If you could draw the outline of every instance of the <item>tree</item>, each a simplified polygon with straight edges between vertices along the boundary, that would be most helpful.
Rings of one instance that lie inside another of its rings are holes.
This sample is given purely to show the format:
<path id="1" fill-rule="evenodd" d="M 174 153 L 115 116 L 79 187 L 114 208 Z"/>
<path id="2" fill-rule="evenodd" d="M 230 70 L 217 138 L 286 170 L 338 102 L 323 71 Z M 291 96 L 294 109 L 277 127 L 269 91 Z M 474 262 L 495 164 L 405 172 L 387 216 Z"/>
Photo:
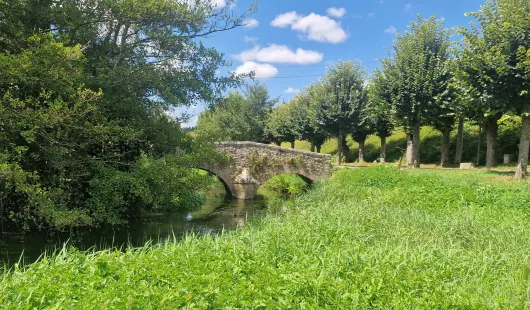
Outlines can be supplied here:
<path id="1" fill-rule="evenodd" d="M 321 99 L 324 94 L 323 88 L 316 84 L 311 84 L 301 93 L 294 98 L 291 102 L 294 106 L 294 111 L 296 126 L 300 130 L 300 139 L 309 141 L 311 144 L 310 151 L 320 153 L 321 148 L 328 136 L 328 135 L 317 122 L 317 116 L 321 108 Z"/>
<path id="2" fill-rule="evenodd" d="M 352 123 L 359 111 L 359 108 L 363 106 L 367 99 L 367 93 L 364 86 L 364 82 L 366 77 L 366 73 L 360 62 L 346 61 L 348 62 L 340 61 L 337 64 L 330 66 L 324 78 L 321 82 L 325 93 L 325 98 L 322 97 L 321 108 L 317 116 L 318 123 L 332 136 L 338 138 L 337 165 L 341 164 L 342 144 L 344 137 L 352 128 Z"/>
<path id="3" fill-rule="evenodd" d="M 288 142 L 291 144 L 291 148 L 295 148 L 295 141 L 300 138 L 301 138 L 300 125 L 296 118 L 296 106 L 292 103 L 284 103 L 273 109 L 268 118 L 265 129 L 266 133 L 273 138 L 273 141 L 279 144 L 283 142 Z"/>
<path id="4" fill-rule="evenodd" d="M 222 77 L 216 74 L 217 69 L 228 64 L 216 50 L 204 46 L 200 40 L 205 36 L 243 25 L 246 15 L 236 16 L 227 7 L 218 9 L 208 1 L 133 0 L 115 1 L 97 0 L 79 1 L 73 0 L 45 1 L 0 1 L 0 170 L 0 217 L 28 227 L 51 227 L 61 229 L 78 226 L 124 223 L 128 215 L 160 208 L 176 208 L 196 206 L 196 192 L 202 185 L 203 177 L 187 168 L 214 156 L 213 150 L 182 132 L 178 120 L 165 114 L 171 107 L 190 106 L 199 101 L 214 104 L 228 87 L 241 85 L 242 77 L 233 75 Z"/>
<path id="5" fill-rule="evenodd" d="M 519 149 L 519 162 L 515 178 L 522 178 L 527 176 L 527 171 L 530 137 L 530 113 L 529 94 L 530 44 L 530 2 L 523 0 L 490 0 L 479 11 L 467 14 L 478 19 L 479 25 L 471 24 L 470 29 L 459 29 L 464 36 L 464 43 L 461 50 L 462 65 L 458 71 L 458 76 L 465 87 L 466 94 L 479 106 L 482 114 L 489 118 L 487 127 L 490 131 L 488 140 L 495 138 L 495 130 L 499 116 L 509 111 L 521 115 L 523 120 Z"/>
<path id="6" fill-rule="evenodd" d="M 387 80 L 382 71 L 377 70 L 374 74 L 369 90 L 369 104 L 370 116 L 372 119 L 374 129 L 381 142 L 380 149 L 380 162 L 383 163 L 386 161 L 386 138 L 390 136 L 394 128 L 392 120 L 392 85 L 391 81 Z"/>
<path id="7" fill-rule="evenodd" d="M 443 28 L 444 20 L 438 20 L 433 16 L 427 20 L 419 17 L 417 22 L 410 23 L 409 30 L 402 35 L 398 35 L 394 45 L 394 53 L 382 61 L 382 74 L 393 83 L 392 90 L 392 107 L 394 118 L 405 129 L 408 139 L 408 163 L 418 168 L 420 167 L 420 129 L 427 116 L 427 112 L 437 104 L 435 98 L 445 90 L 447 76 L 445 68 L 449 58 L 450 36 L 450 30 Z"/>
<path id="8" fill-rule="evenodd" d="M 278 99 L 271 99 L 265 86 L 258 84 L 247 86 L 246 92 L 242 94 L 236 91 L 229 94 L 226 99 L 222 99 L 218 104 L 211 107 L 199 115 L 196 132 L 200 136 L 215 141 L 244 141 L 269 142 L 270 138 L 266 137 L 265 127 L 268 116 Z"/>
<path id="9" fill-rule="evenodd" d="M 375 127 L 375 121 L 373 116 L 372 116 L 368 98 L 367 95 L 364 101 L 363 99 L 356 108 L 356 112 L 352 118 L 352 132 L 351 130 L 352 139 L 359 144 L 358 161 L 363 164 L 365 161 L 364 157 L 365 153 L 365 143 L 368 136 L 376 132 Z"/>
<path id="10" fill-rule="evenodd" d="M 437 95 L 434 99 L 435 104 L 429 110 L 425 112 L 428 124 L 442 133 L 441 157 L 440 162 L 440 166 L 444 167 L 448 165 L 449 161 L 449 152 L 450 136 L 456 121 L 457 114 L 461 109 L 457 94 L 457 89 L 453 87 L 453 76 L 450 72 L 454 71 L 455 60 L 449 60 L 439 81 L 439 91 Z"/>

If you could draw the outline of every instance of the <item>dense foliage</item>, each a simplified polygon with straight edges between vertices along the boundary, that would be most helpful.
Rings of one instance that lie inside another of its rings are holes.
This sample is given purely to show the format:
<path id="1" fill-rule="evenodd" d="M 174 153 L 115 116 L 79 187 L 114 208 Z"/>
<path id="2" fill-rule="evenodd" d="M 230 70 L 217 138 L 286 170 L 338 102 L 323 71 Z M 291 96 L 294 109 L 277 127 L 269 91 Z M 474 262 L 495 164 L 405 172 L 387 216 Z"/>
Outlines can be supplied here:
<path id="1" fill-rule="evenodd" d="M 0 220 L 19 227 L 49 227 L 60 229 L 77 226 L 121 223 L 140 209 L 145 210 L 193 206 L 198 202 L 195 192 L 207 181 L 188 167 L 206 159 L 214 158 L 206 145 L 192 139 L 180 129 L 179 120 L 166 114 L 174 107 L 191 105 L 198 101 L 216 103 L 226 88 L 240 84 L 238 76 L 220 77 L 214 72 L 227 64 L 216 50 L 202 45 L 200 39 L 206 35 L 242 25 L 245 17 L 232 15 L 228 7 L 220 9 L 205 1 L 184 2 L 171 0 L 119 1 L 93 0 L 85 1 L 65 0 L 58 4 L 54 1 L 0 1 L 1 24 L 0 29 Z"/>
<path id="2" fill-rule="evenodd" d="M 245 141 L 266 142 L 271 140 L 265 129 L 266 121 L 273 107 L 279 101 L 270 97 L 267 89 L 264 85 L 258 84 L 248 86 L 244 94 L 242 94 L 236 91 L 229 94 L 226 99 L 221 100 L 218 104 L 208 109 L 199 115 L 196 133 L 205 139 L 222 142 L 223 141 Z"/>
<path id="3" fill-rule="evenodd" d="M 528 86 L 529 86 L 530 43 L 528 34 L 530 33 L 530 3 L 525 0 L 489 0 L 479 11 L 469 14 L 478 20 L 478 25 L 472 24 L 470 29 L 461 28 L 461 32 L 465 37 L 458 74 L 459 79 L 463 84 L 464 94 L 474 106 L 478 108 L 480 115 L 493 120 L 493 126 L 496 126 L 496 121 L 501 118 L 503 114 L 510 113 L 521 115 L 523 120 L 520 140 L 519 157 L 519 168 L 516 176 L 520 178 L 526 177 L 530 144 L 530 111 Z"/>
<path id="4" fill-rule="evenodd" d="M 317 121 L 327 133 L 338 139 L 337 164 L 341 165 L 341 160 L 343 143 L 343 139 L 354 127 L 361 119 L 361 112 L 365 108 L 367 100 L 367 91 L 365 86 L 366 76 L 366 72 L 360 62 L 346 61 L 340 61 L 337 64 L 330 66 L 321 82 L 321 86 L 323 89 L 323 96 L 320 97 L 321 103 L 321 107 L 317 114 Z"/>
<path id="5" fill-rule="evenodd" d="M 180 243 L 171 242 L 123 252 L 112 250 L 90 254 L 66 250 L 53 257 L 46 257 L 26 270 L 20 268 L 5 274 L 0 282 L 0 303 L 7 309 L 51 308 L 140 308 L 145 309 L 276 308 L 325 309 L 484 309 L 527 308 L 529 301 L 527 293 L 528 279 L 527 250 L 530 245 L 528 196 L 529 184 L 512 181 L 512 176 L 485 172 L 398 170 L 391 168 L 381 167 L 354 171 L 343 170 L 296 200 L 295 206 L 283 214 L 271 215 L 235 232 L 216 237 L 206 236 L 189 236 Z"/>

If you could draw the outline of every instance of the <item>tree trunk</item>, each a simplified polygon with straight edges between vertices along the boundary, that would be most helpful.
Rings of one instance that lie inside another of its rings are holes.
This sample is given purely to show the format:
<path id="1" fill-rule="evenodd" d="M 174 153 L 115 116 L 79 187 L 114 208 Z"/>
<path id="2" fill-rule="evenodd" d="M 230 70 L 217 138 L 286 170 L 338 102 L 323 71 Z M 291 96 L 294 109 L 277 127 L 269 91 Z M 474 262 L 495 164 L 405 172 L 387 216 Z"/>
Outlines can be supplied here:
<path id="1" fill-rule="evenodd" d="M 487 148 L 486 161 L 486 167 L 489 168 L 493 167 L 497 165 L 496 150 L 497 141 L 498 133 L 498 121 L 501 117 L 499 115 L 495 115 L 487 118 L 486 129 Z"/>
<path id="2" fill-rule="evenodd" d="M 291 145 L 291 149 L 294 149 L 295 147 L 295 141 L 291 141 L 290 143 Z"/>
<path id="3" fill-rule="evenodd" d="M 311 152 L 315 152 L 315 143 L 313 139 L 311 142 L 310 150 Z"/>
<path id="4" fill-rule="evenodd" d="M 464 118 L 460 116 L 458 126 L 457 141 L 456 152 L 455 163 L 458 165 L 462 162 L 463 152 L 464 123 Z"/>
<path id="5" fill-rule="evenodd" d="M 359 163 L 364 163 L 365 161 L 364 157 L 365 149 L 365 140 L 363 140 L 357 143 L 359 143 L 359 155 L 358 160 L 359 158 Z"/>
<path id="6" fill-rule="evenodd" d="M 347 135 L 343 135 L 342 142 L 342 148 L 343 160 L 346 164 L 348 161 L 350 150 L 349 146 L 347 145 L 346 136 Z"/>
<path id="7" fill-rule="evenodd" d="M 338 139 L 337 138 L 338 144 L 337 155 L 336 162 L 337 166 L 340 166 L 342 162 L 341 158 L 342 154 L 342 143 L 343 133 L 341 132 L 339 132 Z"/>
<path id="8" fill-rule="evenodd" d="M 317 145 L 316 148 L 317 153 L 321 153 L 321 149 L 322 145 Z"/>
<path id="9" fill-rule="evenodd" d="M 412 164 L 414 168 L 420 168 L 420 145 L 421 141 L 420 136 L 421 126 L 419 122 L 418 123 L 414 125 L 413 132 L 413 138 L 412 145 L 413 143 L 412 150 Z"/>
<path id="10" fill-rule="evenodd" d="M 413 162 L 413 136 L 412 134 L 408 134 L 407 137 L 407 144 L 406 157 L 406 161 L 407 167 L 411 167 Z"/>
<path id="11" fill-rule="evenodd" d="M 384 135 L 380 137 L 381 142 L 380 157 L 380 161 L 381 163 L 385 163 L 386 161 L 386 135 L 385 137 Z"/>
<path id="12" fill-rule="evenodd" d="M 477 152 L 477 156 L 476 165 L 479 166 L 480 164 L 480 159 L 481 145 L 482 127 L 483 126 L 479 125 L 478 140 Z"/>
<path id="13" fill-rule="evenodd" d="M 449 149 L 451 128 L 450 126 L 446 126 L 443 131 L 443 135 L 441 151 L 441 161 L 440 165 L 443 167 L 446 167 L 449 161 Z"/>
<path id="14" fill-rule="evenodd" d="M 530 115 L 523 114 L 522 119 L 522 127 L 520 136 L 519 151 L 519 155 L 518 164 L 515 176 L 516 179 L 522 179 L 528 177 L 528 172 L 527 170 L 529 157 L 530 139 Z"/>

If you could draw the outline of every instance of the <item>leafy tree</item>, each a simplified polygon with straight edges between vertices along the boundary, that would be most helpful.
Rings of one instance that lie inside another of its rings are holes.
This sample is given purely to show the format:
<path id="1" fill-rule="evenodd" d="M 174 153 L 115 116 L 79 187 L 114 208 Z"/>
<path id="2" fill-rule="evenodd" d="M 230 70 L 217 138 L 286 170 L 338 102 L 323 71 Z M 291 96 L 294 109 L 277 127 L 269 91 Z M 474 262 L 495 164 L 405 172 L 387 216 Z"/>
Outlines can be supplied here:
<path id="1" fill-rule="evenodd" d="M 87 225 L 118 224 L 139 209 L 148 210 L 164 207 L 187 207 L 196 205 L 195 191 L 203 185 L 201 177 L 187 168 L 214 156 L 213 150 L 183 133 L 178 120 L 164 114 L 172 107 L 193 105 L 197 102 L 216 103 L 227 88 L 241 84 L 241 76 L 220 77 L 215 73 L 217 69 L 228 64 L 217 51 L 201 44 L 201 37 L 243 25 L 245 16 L 234 16 L 228 8 L 215 8 L 210 1 L 136 0 L 111 1 L 101 0 L 27 1 L 0 1 L 0 155 L 0 217 L 27 226 L 63 228 Z"/>
<path id="2" fill-rule="evenodd" d="M 259 84 L 248 86 L 244 94 L 237 92 L 233 92 L 228 95 L 226 99 L 221 100 L 220 103 L 208 109 L 199 115 L 196 132 L 199 136 L 216 141 L 243 141 L 270 142 L 270 137 L 266 136 L 265 127 L 267 118 L 278 99 L 271 99 L 265 86 Z"/>
<path id="3" fill-rule="evenodd" d="M 265 130 L 269 136 L 273 137 L 273 141 L 279 144 L 283 142 L 288 142 L 291 144 L 291 148 L 294 148 L 296 139 L 301 138 L 300 125 L 296 118 L 296 106 L 292 103 L 284 103 L 272 110 L 267 121 Z"/>
<path id="4" fill-rule="evenodd" d="M 359 148 L 358 161 L 363 164 L 365 161 L 364 157 L 365 153 L 365 143 L 368 136 L 376 132 L 375 125 L 375 121 L 370 109 L 368 97 L 364 100 L 356 107 L 356 113 L 354 115 L 352 126 L 352 139 L 359 144 Z"/>
<path id="5" fill-rule="evenodd" d="M 530 144 L 530 111 L 528 86 L 529 82 L 530 55 L 528 51 L 530 47 L 530 2 L 523 0 L 490 0 L 479 11 L 467 14 L 478 19 L 478 25 L 472 24 L 470 29 L 460 29 L 465 38 L 462 53 L 462 65 L 458 73 L 458 77 L 464 84 L 466 93 L 479 108 L 482 115 L 491 116 L 488 122 L 488 128 L 497 128 L 497 121 L 503 113 L 511 112 L 521 115 L 523 120 L 519 148 L 519 161 L 516 178 L 522 178 L 527 176 L 528 157 Z"/>
<path id="6" fill-rule="evenodd" d="M 258 132 L 256 136 L 255 130 L 259 125 L 252 122 L 254 118 L 252 114 L 253 112 L 245 97 L 240 92 L 232 92 L 225 99 L 215 106 L 208 109 L 199 115 L 197 124 L 196 133 L 200 136 L 216 141 L 255 141 L 261 139 L 262 134 Z"/>
<path id="7" fill-rule="evenodd" d="M 394 129 L 394 125 L 392 121 L 392 90 L 391 81 L 387 80 L 381 71 L 376 71 L 370 85 L 369 92 L 369 109 L 370 117 L 373 123 L 373 127 L 375 132 L 380 139 L 381 143 L 380 150 L 380 162 L 384 163 L 386 160 L 386 138 L 389 137 Z"/>
<path id="8" fill-rule="evenodd" d="M 458 115 L 462 108 L 457 95 L 457 90 L 454 86 L 453 79 L 453 75 L 449 72 L 453 72 L 456 61 L 448 60 L 448 63 L 442 76 L 439 80 L 439 89 L 443 91 L 437 95 L 434 99 L 435 104 L 427 111 L 425 112 L 428 124 L 442 133 L 441 157 L 440 162 L 440 166 L 444 167 L 448 165 L 449 161 L 449 153 L 450 135 L 454 127 Z"/>
<path id="9" fill-rule="evenodd" d="M 322 89 L 316 84 L 312 84 L 303 91 L 303 92 L 295 97 L 291 102 L 293 106 L 294 120 L 300 133 L 300 138 L 311 143 L 310 151 L 320 153 L 321 148 L 328 136 L 326 132 L 321 128 L 317 122 L 317 116 L 321 107 L 320 106 L 321 101 L 318 97 L 323 95 Z"/>
<path id="10" fill-rule="evenodd" d="M 340 61 L 337 64 L 330 66 L 322 82 L 325 93 L 325 98 L 322 97 L 321 108 L 317 116 L 317 120 L 321 127 L 332 136 L 338 138 L 337 165 L 341 165 L 342 143 L 346 135 L 352 128 L 353 122 L 361 109 L 367 100 L 367 93 L 364 84 L 366 73 L 360 62 L 346 61 L 348 62 Z"/>
<path id="11" fill-rule="evenodd" d="M 445 92 L 447 77 L 446 71 L 447 59 L 449 59 L 450 33 L 448 29 L 443 28 L 444 20 L 438 20 L 433 16 L 427 20 L 420 17 L 417 22 L 412 22 L 409 27 L 409 31 L 397 36 L 394 46 L 394 53 L 382 61 L 382 74 L 393 83 L 392 90 L 392 102 L 394 118 L 406 131 L 408 138 L 408 164 L 420 168 L 420 129 L 425 120 L 429 116 L 428 112 L 437 105 L 436 97 Z"/>

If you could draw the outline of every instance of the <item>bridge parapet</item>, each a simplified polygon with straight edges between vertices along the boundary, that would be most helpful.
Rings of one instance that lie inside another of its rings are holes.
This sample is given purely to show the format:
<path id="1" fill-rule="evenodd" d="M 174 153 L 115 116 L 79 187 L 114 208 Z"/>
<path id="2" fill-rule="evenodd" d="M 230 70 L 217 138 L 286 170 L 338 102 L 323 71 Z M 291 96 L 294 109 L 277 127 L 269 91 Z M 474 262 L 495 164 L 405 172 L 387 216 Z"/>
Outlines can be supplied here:
<path id="1" fill-rule="evenodd" d="M 275 176 L 282 174 L 298 174 L 309 182 L 313 182 L 330 176 L 331 172 L 331 156 L 327 155 L 252 142 L 224 142 L 216 144 L 217 150 L 228 157 L 228 162 L 216 164 L 211 164 L 201 168 L 205 169 L 217 175 L 224 183 L 227 189 L 233 197 L 240 199 L 252 199 L 255 195 L 257 191 L 266 181 Z"/>

